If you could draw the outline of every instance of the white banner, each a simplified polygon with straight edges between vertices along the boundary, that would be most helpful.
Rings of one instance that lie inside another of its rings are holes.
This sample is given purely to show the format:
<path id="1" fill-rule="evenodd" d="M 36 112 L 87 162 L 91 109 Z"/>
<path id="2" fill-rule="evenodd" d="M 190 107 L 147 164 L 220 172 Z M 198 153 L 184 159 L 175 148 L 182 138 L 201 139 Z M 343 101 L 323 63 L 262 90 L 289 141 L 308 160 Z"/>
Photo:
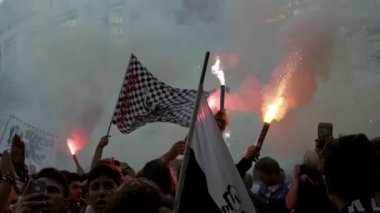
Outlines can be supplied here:
<path id="1" fill-rule="evenodd" d="M 15 134 L 19 135 L 22 139 L 25 144 L 25 162 L 29 169 L 34 170 L 38 170 L 45 167 L 52 166 L 56 166 L 56 159 L 57 151 L 56 146 L 58 143 L 59 138 L 56 136 L 33 126 L 12 115 L 11 115 L 4 130 L 3 131 L 0 143 L 0 151 L 9 150 L 11 146 L 12 139 Z"/>

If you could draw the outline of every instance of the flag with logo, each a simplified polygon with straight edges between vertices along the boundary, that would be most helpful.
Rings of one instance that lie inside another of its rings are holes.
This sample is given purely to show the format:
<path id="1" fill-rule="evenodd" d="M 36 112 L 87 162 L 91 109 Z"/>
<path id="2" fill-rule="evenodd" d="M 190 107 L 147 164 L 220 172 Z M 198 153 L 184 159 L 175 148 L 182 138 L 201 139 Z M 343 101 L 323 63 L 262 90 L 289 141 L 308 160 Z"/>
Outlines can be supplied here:
<path id="1" fill-rule="evenodd" d="M 26 122 L 15 116 L 11 115 L 8 120 L 7 124 L 2 134 L 0 141 L 0 151 L 9 150 L 11 146 L 13 138 L 16 134 L 20 136 L 25 145 L 25 162 L 27 166 L 33 170 L 38 170 L 45 167 L 52 166 L 56 166 L 56 146 L 59 139 L 58 137 L 50 133 L 40 129 Z"/>
<path id="2" fill-rule="evenodd" d="M 208 105 L 204 95 L 202 98 L 192 139 L 188 142 L 190 151 L 186 172 L 184 176 L 184 183 L 182 192 L 180 196 L 178 213 L 206 212 L 235 213 L 255 213 L 256 211 L 250 198 L 247 190 L 224 141 L 221 132 L 217 126 L 216 121 Z"/>

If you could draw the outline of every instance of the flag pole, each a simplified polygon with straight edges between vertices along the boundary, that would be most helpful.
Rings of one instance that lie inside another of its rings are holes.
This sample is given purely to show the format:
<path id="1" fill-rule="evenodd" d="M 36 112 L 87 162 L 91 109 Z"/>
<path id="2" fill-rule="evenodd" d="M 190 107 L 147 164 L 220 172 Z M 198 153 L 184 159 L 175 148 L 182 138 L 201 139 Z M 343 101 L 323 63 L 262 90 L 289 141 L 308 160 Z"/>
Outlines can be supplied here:
<path id="1" fill-rule="evenodd" d="M 111 129 L 113 118 L 113 114 L 115 113 L 112 113 L 112 115 L 108 128 L 106 136 L 107 135 L 108 137 Z"/>
<path id="2" fill-rule="evenodd" d="M 109 124 L 106 136 L 110 136 L 109 135 L 112 125 L 114 112 L 115 112 L 115 109 L 119 100 L 119 97 L 121 92 L 123 88 L 123 85 L 125 81 L 125 79 L 128 73 L 128 70 L 127 71 L 126 69 L 125 75 L 124 77 L 121 85 L 120 88 L 117 99 L 116 100 L 115 106 L 112 112 L 112 114 Z M 131 59 L 132 59 L 133 53 L 132 53 L 129 60 L 127 68 L 128 69 Z"/>
<path id="3" fill-rule="evenodd" d="M 179 209 L 181 195 L 184 187 L 184 181 L 187 169 L 188 159 L 189 161 L 190 149 L 190 144 L 192 140 L 198 113 L 201 100 L 203 92 L 203 85 L 207 68 L 209 59 L 210 53 L 208 50 L 205 55 L 202 71 L 198 87 L 197 96 L 193 111 L 192 118 L 186 143 L 186 147 L 184 155 L 181 166 L 179 182 L 176 194 L 175 200 L 174 213 L 178 213 Z"/>

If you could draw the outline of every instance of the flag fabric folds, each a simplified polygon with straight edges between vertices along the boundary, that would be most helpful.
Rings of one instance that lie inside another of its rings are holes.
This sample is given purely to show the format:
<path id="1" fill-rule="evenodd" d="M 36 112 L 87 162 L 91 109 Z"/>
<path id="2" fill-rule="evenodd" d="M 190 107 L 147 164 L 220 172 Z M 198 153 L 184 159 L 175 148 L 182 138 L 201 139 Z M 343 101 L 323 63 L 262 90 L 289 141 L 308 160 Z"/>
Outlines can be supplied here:
<path id="1" fill-rule="evenodd" d="M 57 144 L 62 143 L 62 139 L 46 131 L 40 129 L 28 123 L 11 114 L 1 136 L 0 141 L 0 150 L 1 154 L 4 150 L 9 150 L 12 144 L 12 140 L 15 135 L 18 135 L 25 144 L 25 163 L 29 168 L 30 170 L 37 171 L 41 169 L 46 167 L 55 166 L 56 162 Z"/>
<path id="2" fill-rule="evenodd" d="M 227 147 L 224 141 L 221 133 L 217 126 L 215 119 L 208 105 L 205 97 L 203 96 L 198 114 L 193 137 L 189 143 L 190 154 L 184 179 L 184 183 L 182 192 L 180 196 L 179 213 L 201 212 L 242 213 L 252 213 L 256 212 L 247 190 L 239 174 Z"/>
<path id="3" fill-rule="evenodd" d="M 192 113 L 197 94 L 196 90 L 174 88 L 160 81 L 147 70 L 133 53 L 130 58 L 125 77 L 114 112 L 112 120 L 112 124 L 116 124 L 121 133 L 127 134 L 148 123 L 155 122 L 168 122 L 180 125 L 188 128 L 190 124 Z"/>

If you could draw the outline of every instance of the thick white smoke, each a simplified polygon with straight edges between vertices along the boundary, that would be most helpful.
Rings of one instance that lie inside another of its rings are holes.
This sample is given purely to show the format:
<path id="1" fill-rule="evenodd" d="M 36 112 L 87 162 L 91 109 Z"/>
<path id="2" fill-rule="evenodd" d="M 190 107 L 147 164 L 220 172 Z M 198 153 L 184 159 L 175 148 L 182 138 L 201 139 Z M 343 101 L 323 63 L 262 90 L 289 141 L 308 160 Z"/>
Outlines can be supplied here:
<path id="1" fill-rule="evenodd" d="M 359 4 L 354 1 L 333 1 L 289 0 L 217 1 L 213 0 L 193 1 L 159 1 L 143 0 L 137 1 L 125 0 L 101 2 L 77 1 L 68 1 L 64 4 L 57 3 L 45 5 L 44 1 L 26 6 L 14 1 L 5 0 L 0 6 L 0 35 L 2 64 L 0 74 L 0 128 L 4 127 L 7 116 L 12 113 L 33 123 L 41 128 L 63 136 L 79 130 L 87 142 L 86 148 L 79 152 L 79 159 L 87 168 L 99 138 L 106 133 L 130 52 L 134 52 L 142 61 L 146 67 L 160 79 L 176 87 L 196 88 L 204 52 L 209 50 L 220 56 L 226 72 L 227 84 L 231 91 L 227 98 L 226 106 L 230 113 L 231 128 L 230 149 L 233 156 L 237 161 L 246 146 L 252 143 L 261 127 L 261 102 L 263 87 L 270 82 L 274 70 L 280 66 L 293 46 L 302 44 L 307 62 L 296 77 L 296 83 L 288 91 L 297 98 L 297 105 L 279 122 L 272 124 L 262 154 L 276 157 L 286 166 L 302 156 L 304 150 L 312 148 L 319 121 L 330 121 L 334 123 L 336 133 L 349 133 L 362 131 L 372 137 L 377 134 L 379 113 L 376 107 L 380 102 L 375 93 L 379 88 L 377 83 L 380 77 L 376 71 L 379 65 L 375 59 L 379 44 L 373 29 L 377 29 L 379 16 L 373 8 L 378 8 L 380 3 L 363 1 Z M 129 162 L 132 166 L 139 168 L 147 161 L 162 154 L 176 141 L 183 138 L 187 134 L 187 129 L 169 124 L 150 124 L 129 135 L 122 135 L 113 127 L 111 141 L 104 154 Z M 207 75 L 206 80 L 206 89 L 213 89 L 219 85 L 213 75 Z M 63 168 L 74 168 L 68 160 L 65 164 L 56 165 Z M 7 44 L 5 40 L 14 41 L 14 46 Z"/>

